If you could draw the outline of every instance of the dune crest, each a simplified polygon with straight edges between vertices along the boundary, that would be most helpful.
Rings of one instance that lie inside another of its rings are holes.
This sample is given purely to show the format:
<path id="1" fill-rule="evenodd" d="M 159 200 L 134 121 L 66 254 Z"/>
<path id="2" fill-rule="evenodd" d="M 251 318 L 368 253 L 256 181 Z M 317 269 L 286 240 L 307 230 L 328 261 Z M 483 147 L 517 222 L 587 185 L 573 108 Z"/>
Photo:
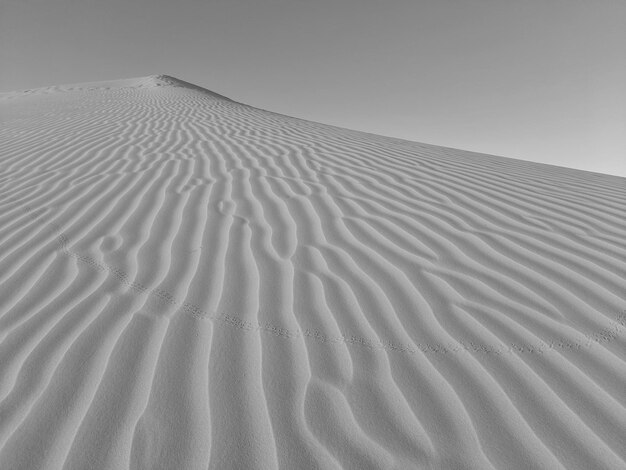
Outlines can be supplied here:
<path id="1" fill-rule="evenodd" d="M 463 151 L 352 131 L 256 109 L 165 74 L 147 77 L 47 87 L 0 94 L 0 468 L 13 469 L 507 469 L 626 469 L 626 288 L 626 179 Z"/>

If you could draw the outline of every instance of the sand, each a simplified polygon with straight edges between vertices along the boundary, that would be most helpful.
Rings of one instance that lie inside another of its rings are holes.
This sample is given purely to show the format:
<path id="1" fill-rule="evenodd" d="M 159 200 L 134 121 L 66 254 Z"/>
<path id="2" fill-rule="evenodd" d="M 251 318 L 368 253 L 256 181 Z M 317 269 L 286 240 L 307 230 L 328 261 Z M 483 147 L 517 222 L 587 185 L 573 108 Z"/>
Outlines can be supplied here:
<path id="1" fill-rule="evenodd" d="M 253 108 L 166 75 L 64 86 L 0 94 L 0 468 L 5 469 L 477 469 L 626 469 L 626 179 L 428 145 L 327 126 Z"/>

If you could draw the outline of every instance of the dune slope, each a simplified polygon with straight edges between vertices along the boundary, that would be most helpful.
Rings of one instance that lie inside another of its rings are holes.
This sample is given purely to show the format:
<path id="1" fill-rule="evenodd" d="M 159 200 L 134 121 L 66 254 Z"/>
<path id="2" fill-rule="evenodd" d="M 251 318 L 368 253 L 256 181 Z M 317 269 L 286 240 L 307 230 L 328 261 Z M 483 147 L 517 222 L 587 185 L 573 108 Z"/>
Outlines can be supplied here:
<path id="1" fill-rule="evenodd" d="M 143 78 L 52 87 L 0 95 L 0 469 L 505 469 L 626 469 L 626 179 L 462 151 L 351 131 L 258 110 L 165 75 Z"/>

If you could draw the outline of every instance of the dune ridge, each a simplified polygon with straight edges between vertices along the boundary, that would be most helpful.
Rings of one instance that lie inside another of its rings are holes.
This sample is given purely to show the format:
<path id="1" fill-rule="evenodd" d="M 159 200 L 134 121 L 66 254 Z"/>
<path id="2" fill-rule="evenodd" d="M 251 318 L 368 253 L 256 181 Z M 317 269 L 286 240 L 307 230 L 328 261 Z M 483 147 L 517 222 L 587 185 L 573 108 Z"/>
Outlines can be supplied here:
<path id="1" fill-rule="evenodd" d="M 626 179 L 463 151 L 347 130 L 253 108 L 168 75 L 48 87 L 0 95 L 0 468 L 23 469 L 377 468 L 394 469 L 626 469 L 626 373 Z"/>

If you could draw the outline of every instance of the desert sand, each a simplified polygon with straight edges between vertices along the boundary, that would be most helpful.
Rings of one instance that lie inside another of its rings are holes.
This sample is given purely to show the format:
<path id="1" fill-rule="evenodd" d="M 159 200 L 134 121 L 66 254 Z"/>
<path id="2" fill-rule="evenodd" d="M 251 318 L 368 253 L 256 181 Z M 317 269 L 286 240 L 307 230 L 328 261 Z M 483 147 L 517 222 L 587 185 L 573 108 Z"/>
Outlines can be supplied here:
<path id="1" fill-rule="evenodd" d="M 626 179 L 417 143 L 338 128 L 257 109 L 165 75 L 142 78 L 52 87 L 0 94 L 0 466 L 3 470 L 181 469 L 547 469 L 626 469 Z"/>

